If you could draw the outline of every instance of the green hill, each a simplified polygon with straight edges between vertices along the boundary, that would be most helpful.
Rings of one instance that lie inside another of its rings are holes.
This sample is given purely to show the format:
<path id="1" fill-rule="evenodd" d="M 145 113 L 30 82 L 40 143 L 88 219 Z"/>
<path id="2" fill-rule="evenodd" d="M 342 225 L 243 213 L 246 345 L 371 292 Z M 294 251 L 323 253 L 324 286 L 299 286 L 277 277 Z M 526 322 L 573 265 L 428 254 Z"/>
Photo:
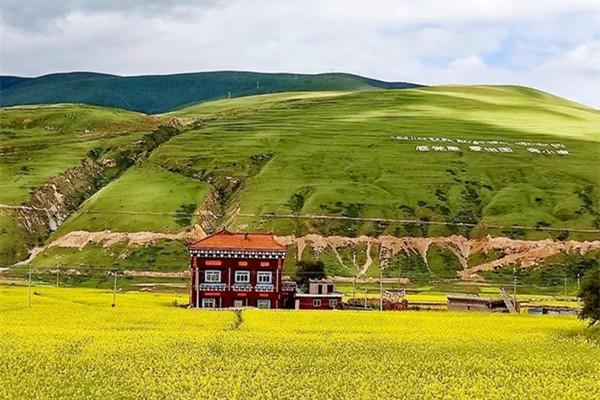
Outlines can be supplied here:
<path id="1" fill-rule="evenodd" d="M 397 235 L 484 234 L 491 231 L 485 225 L 502 225 L 508 233 L 512 225 L 598 229 L 599 176 L 595 167 L 599 163 L 600 113 L 546 94 L 519 87 L 442 87 L 393 91 L 366 91 L 354 93 L 315 93 L 270 95 L 206 103 L 169 114 L 197 121 L 196 126 L 160 147 L 139 170 L 158 168 L 208 182 L 220 195 L 220 203 L 210 211 L 225 220 L 233 212 L 233 227 L 276 231 L 281 234 L 313 232 L 348 235 L 391 233 Z M 414 219 L 429 221 L 472 223 L 478 225 L 470 228 L 434 225 L 423 228 L 388 225 L 382 228 L 372 222 L 322 221 L 268 218 L 270 214 L 283 215 L 293 214 L 359 218 Z M 471 152 L 467 144 L 453 143 L 460 151 L 418 152 L 415 146 L 442 144 L 435 142 L 393 140 L 393 135 L 507 142 L 507 146 L 487 144 L 481 147 L 511 147 L 512 153 Z M 67 223 L 60 232 L 78 229 L 93 230 L 114 228 L 106 219 L 77 216 Z M 564 145 L 570 155 L 547 155 L 529 152 L 526 146 L 515 144 L 521 142 Z M 102 192 L 85 205 L 98 212 L 109 211 L 116 203 L 111 201 L 103 207 Z M 150 228 L 133 215 L 118 222 L 129 230 L 146 230 Z M 532 231 L 521 234 L 527 237 L 546 237 L 548 233 Z M 162 219 L 166 228 L 173 216 L 156 216 L 152 224 Z M 135 208 L 127 211 L 153 212 L 152 202 L 145 202 L 150 208 Z M 137 179 L 138 184 L 146 187 L 151 179 Z M 139 203 L 129 197 L 132 206 Z"/>
<path id="2" fill-rule="evenodd" d="M 286 93 L 264 95 L 201 103 L 160 116 L 164 122 L 177 118 L 183 125 L 179 134 L 167 140 L 88 198 L 53 234 L 50 241 L 74 231 L 151 232 L 181 234 L 197 224 L 209 232 L 225 225 L 233 229 L 272 231 L 279 235 L 315 233 L 328 236 L 447 236 L 455 234 L 475 238 L 491 235 L 525 239 L 598 240 L 600 225 L 600 112 L 533 89 L 505 86 L 441 86 L 394 91 L 382 90 Z M 79 264 L 95 266 L 118 265 L 127 268 L 170 270 L 186 268 L 184 241 L 156 239 L 149 245 L 131 247 L 123 242 L 105 245 L 91 243 L 81 248 L 51 247 L 33 260 L 38 267 Z M 452 277 L 460 266 L 448 249 L 432 248 L 429 266 L 415 259 L 403 266 L 421 273 Z M 336 255 L 329 250 L 322 253 L 330 271 L 342 274 L 351 273 L 338 265 L 337 256 L 346 263 L 365 263 L 349 248 Z M 491 261 L 498 254 L 474 254 L 473 262 Z M 375 252 L 373 268 L 380 266 Z M 375 268 L 366 275 L 377 276 Z"/>
<path id="3" fill-rule="evenodd" d="M 8 76 L 0 76 L 0 106 L 37 104 L 78 103 L 114 107 L 153 114 L 172 110 L 182 106 L 203 101 L 260 94 L 293 91 L 346 90 L 346 91 L 379 88 L 406 88 L 418 86 L 410 83 L 390 83 L 349 74 L 333 73 L 311 75 L 301 74 L 265 73 L 226 71 L 165 75 L 125 77 L 113 75 L 84 72 L 53 74 L 35 78 L 27 78 Z"/>
<path id="4" fill-rule="evenodd" d="M 83 161 L 95 151 L 109 153 L 141 139 L 145 133 L 155 128 L 159 123 L 159 118 L 123 110 L 81 105 L 54 105 L 50 106 L 24 106 L 0 109 L 0 179 L 2 189 L 0 193 L 0 266 L 13 262 L 25 256 L 27 248 L 39 243 L 32 227 L 24 228 L 20 210 L 11 207 L 22 205 L 32 206 L 37 192 L 45 183 L 58 184 L 53 179 L 81 166 Z M 64 196 L 70 185 L 77 196 L 78 187 L 74 176 L 64 176 L 64 191 L 56 196 Z"/>

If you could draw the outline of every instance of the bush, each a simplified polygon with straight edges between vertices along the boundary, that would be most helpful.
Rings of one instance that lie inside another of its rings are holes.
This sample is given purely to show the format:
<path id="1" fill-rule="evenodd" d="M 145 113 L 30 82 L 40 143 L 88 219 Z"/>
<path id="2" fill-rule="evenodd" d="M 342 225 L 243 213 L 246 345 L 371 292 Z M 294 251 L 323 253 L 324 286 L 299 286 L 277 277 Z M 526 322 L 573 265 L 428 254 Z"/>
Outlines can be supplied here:
<path id="1" fill-rule="evenodd" d="M 324 263 L 319 260 L 314 261 L 299 261 L 297 264 L 297 273 L 296 271 L 297 278 L 296 280 L 299 286 L 303 288 L 306 288 L 310 279 L 322 279 L 326 277 Z"/>
<path id="2" fill-rule="evenodd" d="M 590 327 L 594 325 L 600 321 L 600 267 L 589 270 L 584 276 L 581 284 L 581 288 L 579 294 L 583 302 L 583 307 L 579 314 L 579 318 L 585 320 L 590 320 Z"/>

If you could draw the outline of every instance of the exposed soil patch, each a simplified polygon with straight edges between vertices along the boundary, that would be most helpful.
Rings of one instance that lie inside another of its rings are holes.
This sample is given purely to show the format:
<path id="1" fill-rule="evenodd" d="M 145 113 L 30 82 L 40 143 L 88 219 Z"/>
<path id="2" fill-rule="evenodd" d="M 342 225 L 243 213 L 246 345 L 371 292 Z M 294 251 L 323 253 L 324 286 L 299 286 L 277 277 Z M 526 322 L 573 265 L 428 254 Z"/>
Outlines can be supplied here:
<path id="1" fill-rule="evenodd" d="M 464 269 L 458 273 L 464 279 L 479 279 L 478 272 L 492 270 L 498 267 L 517 265 L 523 268 L 530 268 L 540 264 L 546 259 L 561 253 L 571 254 L 576 253 L 584 255 L 590 251 L 600 249 L 600 240 L 592 241 L 519 240 L 502 237 L 488 237 L 477 239 L 468 239 L 462 236 L 436 237 L 425 238 L 382 236 L 377 238 L 364 236 L 353 238 L 337 236 L 324 237 L 320 235 L 313 234 L 300 237 L 290 236 L 277 237 L 279 241 L 286 245 L 296 245 L 299 258 L 308 245 L 316 256 L 328 248 L 341 259 L 337 250 L 353 246 L 355 251 L 359 251 L 359 246 L 364 245 L 360 251 L 366 251 L 364 265 L 355 265 L 359 271 L 359 277 L 364 276 L 372 262 L 371 249 L 378 248 L 381 265 L 385 268 L 393 257 L 401 252 L 419 255 L 427 264 L 427 250 L 433 245 L 451 251 L 457 258 Z M 195 230 L 176 234 L 149 232 L 121 232 L 103 231 L 97 232 L 75 231 L 53 241 L 46 247 L 63 247 L 83 249 L 87 244 L 99 244 L 105 247 L 111 246 L 119 242 L 126 241 L 128 246 L 144 246 L 151 245 L 160 239 L 189 241 L 206 236 L 199 226 Z M 485 262 L 469 267 L 466 262 L 472 254 L 481 253 L 500 252 L 502 256 L 492 261 Z M 137 276 L 143 276 L 140 271 L 130 271 Z M 173 273 L 175 277 L 181 277 L 183 273 Z"/>

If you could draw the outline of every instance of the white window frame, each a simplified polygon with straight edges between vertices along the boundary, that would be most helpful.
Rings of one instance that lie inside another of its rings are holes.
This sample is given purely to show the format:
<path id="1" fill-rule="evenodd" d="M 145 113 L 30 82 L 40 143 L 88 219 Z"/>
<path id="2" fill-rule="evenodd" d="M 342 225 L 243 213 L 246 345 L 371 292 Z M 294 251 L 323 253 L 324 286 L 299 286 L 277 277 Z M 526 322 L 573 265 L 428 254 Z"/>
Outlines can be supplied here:
<path id="1" fill-rule="evenodd" d="M 221 283 L 221 277 L 222 275 L 220 270 L 205 270 L 204 273 L 204 282 L 207 283 Z M 216 281 L 214 278 L 214 274 L 217 274 L 218 278 Z"/>
<path id="2" fill-rule="evenodd" d="M 329 299 L 329 307 L 332 308 L 336 308 L 337 306 L 337 299 Z"/>
<path id="3" fill-rule="evenodd" d="M 313 299 L 313 307 L 321 307 L 321 299 Z"/>
<path id="4" fill-rule="evenodd" d="M 271 271 L 258 271 L 257 274 L 257 284 L 272 284 L 272 275 L 273 275 Z M 266 278 L 264 277 L 268 277 L 268 280 L 263 280 L 260 278 Z"/>
<path id="5" fill-rule="evenodd" d="M 236 270 L 235 273 L 235 280 L 234 278 L 235 283 L 244 283 L 242 284 L 250 283 L 250 271 L 248 270 Z M 240 279 L 240 276 L 244 276 L 247 278 L 244 280 Z"/>
<path id="6" fill-rule="evenodd" d="M 257 299 L 257 308 L 262 309 L 270 309 L 271 307 L 271 300 L 269 299 Z M 262 303 L 267 305 L 267 307 L 261 307 L 260 304 Z"/>
<path id="7" fill-rule="evenodd" d="M 202 298 L 202 308 L 216 308 L 216 305 L 217 303 L 215 298 Z M 213 304 L 209 306 L 208 303 L 212 303 Z"/>

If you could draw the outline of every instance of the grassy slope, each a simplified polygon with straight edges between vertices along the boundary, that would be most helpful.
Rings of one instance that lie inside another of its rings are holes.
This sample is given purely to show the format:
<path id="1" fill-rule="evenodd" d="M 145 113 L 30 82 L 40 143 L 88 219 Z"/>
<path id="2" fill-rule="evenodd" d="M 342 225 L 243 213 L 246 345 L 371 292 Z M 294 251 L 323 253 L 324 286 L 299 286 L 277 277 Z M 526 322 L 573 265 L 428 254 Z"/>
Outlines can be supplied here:
<path id="1" fill-rule="evenodd" d="M 67 231 L 76 230 L 86 230 L 90 231 L 109 230 L 126 232 L 143 230 L 161 232 L 172 232 L 181 230 L 189 226 L 194 221 L 185 214 L 199 207 L 208 191 L 209 185 L 201 181 L 165 170 L 149 163 L 144 165 L 132 168 L 116 181 L 98 192 L 83 204 L 80 211 L 69 220 L 54 236 L 59 236 Z M 181 217 L 174 214 L 181 211 Z"/>
<path id="2" fill-rule="evenodd" d="M 258 175 L 248 180 L 241 197 L 241 213 L 291 213 L 290 201 L 296 192 L 305 197 L 300 213 L 395 218 L 427 218 L 432 220 L 475 221 L 506 225 L 518 224 L 534 226 L 539 223 L 560 227 L 593 228 L 597 218 L 600 180 L 595 167 L 600 161 L 600 112 L 524 87 L 442 87 L 378 92 L 372 91 L 326 96 L 308 95 L 300 99 L 296 94 L 258 97 L 209 103 L 178 111 L 175 115 L 208 119 L 216 112 L 220 118 L 208 122 L 200 129 L 183 134 L 153 154 L 153 161 L 167 166 L 186 165 L 197 171 L 208 170 L 235 176 L 243 176 L 242 162 L 255 154 L 269 153 L 274 155 Z M 524 149 L 513 145 L 514 154 L 442 153 L 417 153 L 415 144 L 390 140 L 390 135 L 421 135 L 470 139 L 527 140 L 564 143 L 573 154 L 568 157 L 551 157 L 531 155 Z M 255 218 L 241 218 L 237 220 L 239 228 L 247 225 L 252 229 L 272 229 L 280 233 L 306 230 L 287 221 L 279 221 L 262 224 Z M 371 224 L 363 224 L 359 227 L 329 226 L 334 231 L 347 229 L 349 234 L 374 233 Z M 447 228 L 429 228 L 428 234 L 448 234 Z M 547 235 L 533 232 L 531 238 Z M 411 234 L 401 229 L 398 234 Z M 590 195 L 581 194 L 586 189 Z"/>
<path id="3" fill-rule="evenodd" d="M 349 74 L 335 73 L 312 75 L 297 74 L 219 71 L 213 72 L 152 76 L 125 77 L 87 72 L 55 74 L 18 81 L 15 77 L 0 77 L 0 87 L 7 87 L 1 92 L 0 105 L 64 103 L 82 103 L 109 106 L 150 113 L 164 112 L 193 103 L 227 97 L 229 92 L 233 98 L 255 94 L 305 90 L 356 90 L 370 88 L 399 88 L 416 86 L 408 83 L 389 83 Z"/>
<path id="4" fill-rule="evenodd" d="M 0 204 L 15 206 L 25 202 L 33 189 L 70 168 L 78 166 L 92 148 L 111 149 L 132 142 L 157 125 L 157 119 L 146 115 L 122 110 L 82 105 L 55 105 L 47 106 L 2 108 L 0 114 Z M 16 210 L 0 209 L 0 265 L 5 265 L 13 260 L 22 258 L 26 251 L 23 233 L 18 225 Z"/>
<path id="5" fill-rule="evenodd" d="M 82 105 L 60 105 L 54 106 L 19 107 L 0 109 L 0 150 L 3 154 L 0 158 L 0 180 L 3 184 L 3 189 L 0 193 L 0 203 L 4 204 L 17 205 L 27 198 L 29 191 L 69 168 L 78 165 L 90 149 L 97 147 L 115 147 L 135 140 L 151 129 L 156 123 L 154 118 L 141 114 L 122 110 Z"/>
<path id="6" fill-rule="evenodd" d="M 184 229 L 170 213 L 182 210 L 182 205 L 200 204 L 208 187 L 190 178 L 167 171 L 185 171 L 186 175 L 211 172 L 213 176 L 231 176 L 246 180 L 239 199 L 242 213 L 291 213 L 341 215 L 365 217 L 416 218 L 449 221 L 475 220 L 506 225 L 519 224 L 534 226 L 540 222 L 560 227 L 593 228 L 597 218 L 599 178 L 594 166 L 599 162 L 600 112 L 552 96 L 525 88 L 482 86 L 478 87 L 442 87 L 393 91 L 284 93 L 205 103 L 168 114 L 202 121 L 201 127 L 186 132 L 158 148 L 146 163 L 129 172 L 86 202 L 82 209 L 61 228 L 59 234 L 81 229 L 135 231 L 147 230 L 174 231 Z M 513 154 L 439 153 L 417 153 L 414 149 L 417 143 L 393 141 L 390 136 L 404 134 L 492 140 L 529 140 L 564 143 L 573 154 L 568 157 L 533 156 L 515 145 Z M 239 216 L 234 222 L 234 229 L 273 230 L 278 234 L 315 232 L 348 235 L 389 233 L 397 235 L 486 234 L 484 227 L 469 231 L 442 227 L 380 226 L 372 223 L 298 222 L 287 219 L 271 220 Z M 128 268 L 147 265 L 146 259 L 155 260 L 154 269 L 185 268 L 183 247 L 128 259 L 126 249 L 101 249 L 91 246 L 87 250 L 53 249 L 40 256 L 38 265 L 52 265 L 61 260 L 81 261 L 90 265 L 105 265 L 110 254 L 123 254 L 122 264 Z M 257 175 L 249 178 L 248 160 L 259 154 L 272 154 L 271 158 Z M 510 234 L 532 238 L 546 238 L 550 233 L 536 231 L 520 232 L 495 230 L 493 234 Z M 451 274 L 444 262 L 448 255 L 435 254 L 438 260 L 433 266 L 443 276 Z M 294 193 L 304 197 L 304 203 L 293 208 Z M 569 238 L 580 239 L 595 236 L 570 233 Z M 139 214 L 113 214 L 115 210 L 133 211 Z M 374 266 L 368 273 L 379 274 Z"/>
<path id="7" fill-rule="evenodd" d="M 173 302 L 185 304 L 187 297 L 174 294 L 118 293 L 114 309 L 110 291 L 101 290 L 36 287 L 31 309 L 27 308 L 27 289 L 22 287 L 0 287 L 0 311 L 3 335 L 0 344 L 0 397 L 4 399 L 39 398 L 42 391 L 47 398 L 87 399 L 92 398 L 167 398 L 171 399 L 290 398 L 382 399 L 387 398 L 438 399 L 484 398 L 489 399 L 589 399 L 600 390 L 600 351 L 594 330 L 585 330 L 582 323 L 573 317 L 533 316 L 444 312 L 411 312 L 393 313 L 298 311 L 243 311 L 241 324 L 235 325 L 235 313 L 188 310 L 173 306 Z M 201 361 L 201 367 L 191 374 L 189 366 Z"/>

